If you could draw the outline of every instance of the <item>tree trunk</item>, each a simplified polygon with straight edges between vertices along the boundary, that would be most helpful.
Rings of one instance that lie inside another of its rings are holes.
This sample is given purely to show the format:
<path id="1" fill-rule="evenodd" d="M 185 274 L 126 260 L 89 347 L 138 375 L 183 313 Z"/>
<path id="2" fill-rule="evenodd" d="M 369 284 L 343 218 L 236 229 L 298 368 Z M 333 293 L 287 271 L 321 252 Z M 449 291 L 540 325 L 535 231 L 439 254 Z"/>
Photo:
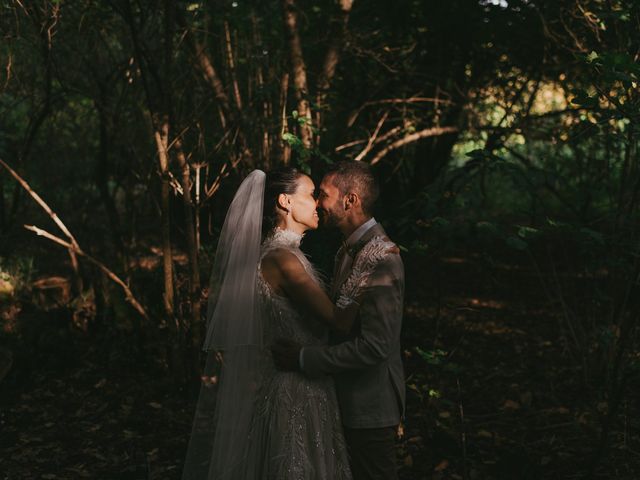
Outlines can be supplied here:
<path id="1" fill-rule="evenodd" d="M 4 194 L 4 187 L 2 179 L 0 179 L 0 233 L 5 233 L 7 228 L 6 223 L 5 203 Z"/>
<path id="2" fill-rule="evenodd" d="M 231 34 L 228 22 L 224 21 L 225 43 L 225 51 L 226 51 L 229 73 L 233 86 L 234 98 L 238 111 L 242 111 L 243 105 L 236 73 L 235 63 L 231 40 Z"/>
<path id="3" fill-rule="evenodd" d="M 130 30 L 136 59 L 140 67 L 142 82 L 153 126 L 161 180 L 161 199 L 160 203 L 163 264 L 163 281 L 164 285 L 163 302 L 165 312 L 168 322 L 176 322 L 176 331 L 180 329 L 174 315 L 174 290 L 170 219 L 170 183 L 168 146 L 169 128 L 169 118 L 167 113 L 157 113 L 161 111 L 167 112 L 167 100 L 160 77 L 143 54 L 131 2 L 127 1 L 124 5 L 124 15 Z M 152 94 L 149 76 L 157 81 L 160 92 L 157 96 Z M 165 3 L 165 16 L 169 14 L 168 9 Z M 169 56 L 165 50 L 165 63 Z"/>
<path id="4" fill-rule="evenodd" d="M 211 87 L 218 103 L 221 120 L 222 129 L 237 127 L 238 129 L 237 139 L 239 144 L 240 156 L 251 165 L 253 165 L 253 152 L 245 134 L 243 130 L 244 124 L 242 117 L 242 111 L 233 109 L 225 90 L 225 87 L 220 78 L 209 55 L 207 53 L 204 46 L 200 44 L 183 17 L 182 13 L 176 8 L 176 19 L 181 27 L 184 31 L 184 38 L 199 69 L 202 73 L 205 80 Z"/>
<path id="5" fill-rule="evenodd" d="M 302 44 L 298 29 L 297 17 L 295 0 L 283 0 L 284 18 L 289 49 L 292 74 L 297 104 L 298 120 L 300 133 L 300 137 L 305 148 L 311 148 L 313 143 L 312 128 L 312 116 L 308 98 L 309 92 L 308 93 L 307 71 L 302 50 Z"/>
<path id="6" fill-rule="evenodd" d="M 324 103 L 337 67 L 346 36 L 348 20 L 353 6 L 353 0 L 339 0 L 339 12 L 332 17 L 329 37 L 330 43 L 324 59 L 322 70 L 318 78 L 316 99 L 317 109 L 315 113 L 318 132 L 316 138 L 316 143 L 319 143 L 320 137 L 320 130 L 322 123 L 322 115 L 325 109 Z"/>
<path id="7" fill-rule="evenodd" d="M 177 138 L 174 143 L 178 165 L 180 167 L 183 204 L 188 255 L 189 259 L 190 272 L 189 283 L 189 303 L 191 307 L 191 322 L 192 344 L 197 351 L 203 342 L 200 333 L 201 316 L 200 289 L 200 282 L 196 230 L 194 224 L 194 212 L 191 194 L 191 186 L 190 167 L 183 150 L 181 140 Z"/>
<path id="8" fill-rule="evenodd" d="M 290 163 L 291 151 L 290 145 L 283 139 L 284 134 L 288 131 L 287 117 L 286 113 L 288 98 L 289 74 L 285 72 L 282 76 L 280 84 L 280 100 L 281 124 L 280 135 L 277 144 L 279 147 L 279 159 L 275 159 L 281 161 L 283 165 L 287 165 Z"/>
<path id="9" fill-rule="evenodd" d="M 163 298 L 165 311 L 170 322 L 174 319 L 174 295 L 172 251 L 170 229 L 170 187 L 168 145 L 169 126 L 168 119 L 165 115 L 155 123 L 159 126 L 154 133 L 156 142 L 161 178 L 161 219 L 162 241 L 164 284 L 164 293 Z"/>
<path id="10" fill-rule="evenodd" d="M 271 153 L 271 138 L 269 128 L 268 129 L 271 112 L 271 101 L 265 96 L 262 102 L 262 119 L 261 158 L 261 164 L 264 169 L 268 171 L 271 167 L 270 157 Z M 252 35 L 253 44 L 257 46 L 262 44 L 258 23 L 255 13 L 251 13 Z M 264 78 L 265 74 L 259 62 L 256 62 L 255 71 L 255 81 L 259 92 L 264 92 L 265 81 Z"/>
<path id="11" fill-rule="evenodd" d="M 98 112 L 99 120 L 99 141 L 98 160 L 95 173 L 95 179 L 98 190 L 108 218 L 113 243 L 118 253 L 124 261 L 125 271 L 128 266 L 127 257 L 123 240 L 121 224 L 115 203 L 109 191 L 108 183 L 109 171 L 109 159 L 110 143 L 108 123 L 106 108 L 108 99 L 105 85 L 99 85 L 100 91 L 100 100 L 95 105 Z"/>

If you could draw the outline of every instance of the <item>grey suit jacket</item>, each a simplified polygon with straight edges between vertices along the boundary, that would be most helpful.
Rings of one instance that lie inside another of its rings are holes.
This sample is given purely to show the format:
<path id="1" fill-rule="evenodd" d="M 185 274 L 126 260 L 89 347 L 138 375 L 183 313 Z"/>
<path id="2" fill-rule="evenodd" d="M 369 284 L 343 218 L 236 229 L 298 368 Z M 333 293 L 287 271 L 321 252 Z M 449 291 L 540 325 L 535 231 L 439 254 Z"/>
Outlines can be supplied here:
<path id="1" fill-rule="evenodd" d="M 304 348 L 302 362 L 305 373 L 311 377 L 326 374 L 334 375 L 343 424 L 351 428 L 378 428 L 397 425 L 404 412 L 405 396 L 404 375 L 401 357 L 400 336 L 403 308 L 404 282 L 404 268 L 399 254 L 391 253 L 378 263 L 368 281 L 355 323 L 349 335 L 340 337 L 334 335 L 329 346 L 309 346 Z M 387 236 L 379 223 L 367 231 L 353 249 L 355 259 L 366 244 L 377 236 Z M 337 291 L 339 286 L 334 286 L 333 291 Z"/>

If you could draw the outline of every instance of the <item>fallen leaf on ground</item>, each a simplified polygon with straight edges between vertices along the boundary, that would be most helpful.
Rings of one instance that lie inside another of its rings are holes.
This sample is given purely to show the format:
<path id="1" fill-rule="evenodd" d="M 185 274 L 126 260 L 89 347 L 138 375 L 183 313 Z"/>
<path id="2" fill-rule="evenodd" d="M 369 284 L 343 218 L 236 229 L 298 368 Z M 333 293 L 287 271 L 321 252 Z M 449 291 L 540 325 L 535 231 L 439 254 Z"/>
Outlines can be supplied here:
<path id="1" fill-rule="evenodd" d="M 507 399 L 504 403 L 502 407 L 503 409 L 507 409 L 514 410 L 520 409 L 520 405 L 518 402 L 508 399 Z"/>
<path id="2" fill-rule="evenodd" d="M 449 464 L 448 460 L 446 459 L 441 460 L 439 463 L 434 469 L 435 472 L 439 472 L 443 471 L 448 468 Z"/>

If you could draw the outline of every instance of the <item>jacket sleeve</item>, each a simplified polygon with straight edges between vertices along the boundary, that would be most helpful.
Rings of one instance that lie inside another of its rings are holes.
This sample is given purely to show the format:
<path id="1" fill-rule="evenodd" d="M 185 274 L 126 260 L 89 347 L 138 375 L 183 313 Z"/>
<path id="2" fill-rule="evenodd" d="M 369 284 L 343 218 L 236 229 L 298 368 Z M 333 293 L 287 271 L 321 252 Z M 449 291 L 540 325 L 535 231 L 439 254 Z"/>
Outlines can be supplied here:
<path id="1" fill-rule="evenodd" d="M 394 253 L 388 255 L 377 264 L 367 281 L 358 315 L 360 322 L 360 329 L 353 338 L 341 344 L 330 346 L 309 346 L 304 348 L 302 355 L 303 370 L 308 376 L 313 377 L 349 370 L 362 369 L 383 362 L 396 350 L 399 343 L 401 325 L 404 288 L 404 274 L 402 262 L 398 254 Z"/>

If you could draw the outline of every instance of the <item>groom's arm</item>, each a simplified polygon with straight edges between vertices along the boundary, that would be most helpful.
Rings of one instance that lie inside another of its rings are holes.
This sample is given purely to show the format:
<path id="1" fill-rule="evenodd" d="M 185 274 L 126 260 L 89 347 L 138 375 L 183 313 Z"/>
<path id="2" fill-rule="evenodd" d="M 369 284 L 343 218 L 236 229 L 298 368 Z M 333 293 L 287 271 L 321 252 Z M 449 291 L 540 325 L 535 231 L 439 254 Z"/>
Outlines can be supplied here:
<path id="1" fill-rule="evenodd" d="M 300 356 L 301 369 L 310 377 L 336 373 L 347 370 L 360 369 L 377 364 L 387 359 L 399 340 L 402 317 L 402 311 L 404 288 L 404 271 L 399 254 L 392 254 L 377 265 L 368 280 L 359 311 L 360 330 L 354 339 L 332 346 L 308 346 L 303 349 Z"/>

